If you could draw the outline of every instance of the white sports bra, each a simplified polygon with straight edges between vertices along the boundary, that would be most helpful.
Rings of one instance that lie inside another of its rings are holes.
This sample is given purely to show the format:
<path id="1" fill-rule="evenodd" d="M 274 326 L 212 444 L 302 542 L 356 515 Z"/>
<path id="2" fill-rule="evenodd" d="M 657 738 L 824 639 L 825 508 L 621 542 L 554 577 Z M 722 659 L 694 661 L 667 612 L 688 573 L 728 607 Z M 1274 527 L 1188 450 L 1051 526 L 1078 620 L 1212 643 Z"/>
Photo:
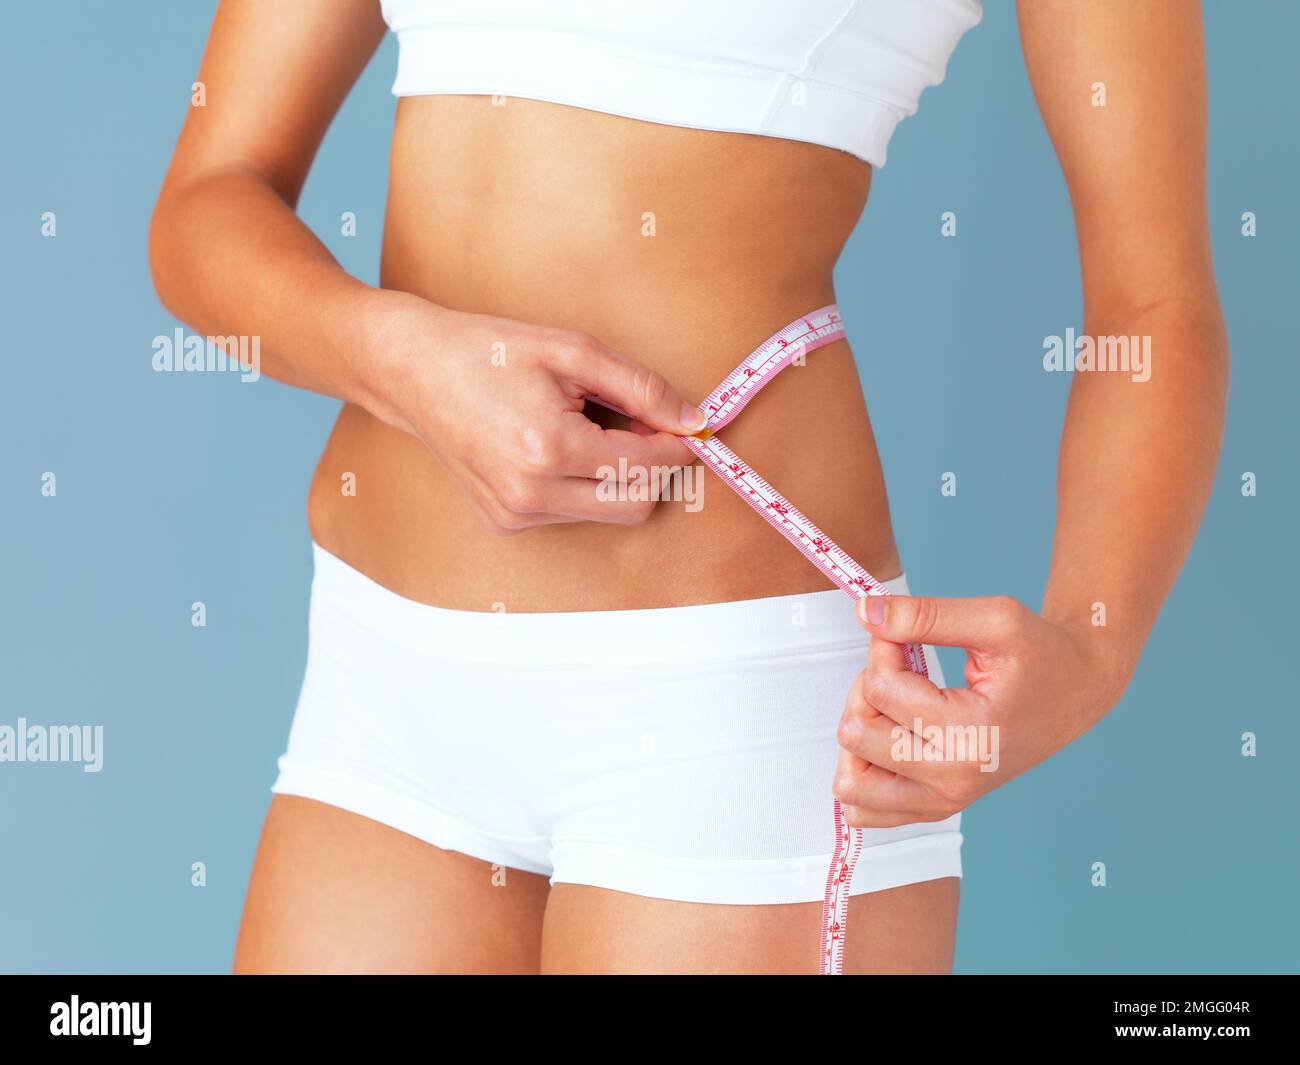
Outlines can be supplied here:
<path id="1" fill-rule="evenodd" d="M 821 144 L 847 151 L 877 167 L 885 165 L 887 144 L 898 121 L 916 111 L 921 91 L 942 81 L 948 59 L 962 35 L 981 20 L 981 0 L 380 0 L 385 19 L 400 43 L 394 95 L 485 94 L 530 98 L 676 126 L 757 134 Z"/>

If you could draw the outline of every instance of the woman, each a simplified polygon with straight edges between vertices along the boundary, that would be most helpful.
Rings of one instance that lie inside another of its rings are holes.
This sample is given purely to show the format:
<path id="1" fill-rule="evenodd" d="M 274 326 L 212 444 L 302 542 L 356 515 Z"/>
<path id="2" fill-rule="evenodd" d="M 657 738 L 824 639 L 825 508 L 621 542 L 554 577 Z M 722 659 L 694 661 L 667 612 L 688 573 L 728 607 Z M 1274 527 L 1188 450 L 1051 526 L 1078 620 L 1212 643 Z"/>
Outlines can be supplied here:
<path id="1" fill-rule="evenodd" d="M 1205 223 L 1205 87 L 1198 5 L 1025 0 L 1019 11 L 1027 69 L 1075 206 L 1089 335 L 1150 337 L 1151 379 L 1115 372 L 1076 373 L 1061 449 L 1057 530 L 1047 592 L 1038 614 L 1011 600 L 907 597 L 873 437 L 848 344 L 840 337 L 770 383 L 723 437 L 896 595 L 852 603 L 716 479 L 689 493 L 700 399 L 768 335 L 834 302 L 832 267 L 859 217 L 891 133 L 981 14 L 977 0 L 816 0 L 802 5 L 389 0 L 223 0 L 200 71 L 207 106 L 192 108 L 159 199 L 150 241 L 153 273 L 164 304 L 202 333 L 260 336 L 264 373 L 345 401 L 310 488 L 309 517 L 316 559 L 308 672 L 254 867 L 234 964 L 238 971 L 664 972 L 816 972 L 835 795 L 865 842 L 852 885 L 846 972 L 941 972 L 952 965 L 964 807 L 1082 735 L 1117 701 L 1188 548 L 1210 488 L 1223 415 L 1228 360 Z M 348 277 L 293 212 L 325 128 L 385 32 L 385 18 L 401 43 L 381 289 Z M 968 654 L 965 690 L 909 673 L 904 644 L 961 646 Z M 954 756 L 932 739 L 935 725 L 997 736 L 996 759 Z M 635 490 L 649 471 L 685 466 L 659 503 Z"/>

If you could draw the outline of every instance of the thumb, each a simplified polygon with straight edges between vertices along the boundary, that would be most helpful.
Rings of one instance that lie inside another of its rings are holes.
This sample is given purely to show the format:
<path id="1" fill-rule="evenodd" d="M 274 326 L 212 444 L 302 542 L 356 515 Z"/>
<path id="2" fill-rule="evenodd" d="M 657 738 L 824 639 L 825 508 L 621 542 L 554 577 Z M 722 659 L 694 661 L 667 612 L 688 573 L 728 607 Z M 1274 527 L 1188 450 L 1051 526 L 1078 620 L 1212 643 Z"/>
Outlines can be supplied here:
<path id="1" fill-rule="evenodd" d="M 899 644 L 908 643 L 995 650 L 1007 647 L 1020 627 L 1027 609 L 1010 597 L 945 598 L 891 595 L 864 597 L 858 604 L 859 619 L 871 634 Z"/>
<path id="2" fill-rule="evenodd" d="M 655 430 L 681 435 L 691 435 L 704 428 L 708 418 L 698 407 L 685 403 L 663 376 L 599 344 L 587 348 L 572 374 L 574 380 L 607 405 Z"/>

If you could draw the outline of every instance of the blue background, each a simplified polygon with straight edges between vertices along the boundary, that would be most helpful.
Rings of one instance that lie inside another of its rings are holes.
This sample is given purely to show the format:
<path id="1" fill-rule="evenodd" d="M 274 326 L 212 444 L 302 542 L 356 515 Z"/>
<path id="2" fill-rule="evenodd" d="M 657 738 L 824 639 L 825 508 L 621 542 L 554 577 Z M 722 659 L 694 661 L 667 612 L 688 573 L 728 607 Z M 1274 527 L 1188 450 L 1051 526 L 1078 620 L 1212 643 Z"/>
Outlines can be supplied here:
<path id="1" fill-rule="evenodd" d="M 310 556 L 304 509 L 308 481 L 337 405 L 265 379 L 252 388 L 229 376 L 153 373 L 151 341 L 177 325 L 154 297 L 146 266 L 146 223 L 188 101 L 214 3 L 50 1 L 10 6 L 0 44 L 6 154 L 0 175 L 0 281 L 9 345 L 0 444 L 0 722 L 104 724 L 106 768 L 0 763 L 0 971 L 226 971 L 252 856 L 304 667 Z M 1294 971 L 1298 968 L 1297 702 L 1289 666 L 1296 636 L 1297 386 L 1298 96 L 1293 64 L 1300 6 L 1262 3 L 1210 4 L 1207 26 L 1211 103 L 1210 211 L 1218 274 L 1235 356 L 1229 422 L 1216 488 L 1202 532 L 1122 704 L 1084 740 L 969 810 L 957 969 L 965 972 Z M 1049 561 L 1055 454 L 1070 377 L 1041 372 L 1041 339 L 1082 321 L 1070 203 L 1023 73 L 1011 3 L 989 0 L 983 24 L 964 38 L 943 84 L 899 130 L 836 278 L 885 459 L 898 535 L 916 592 L 953 595 L 1008 593 L 1037 606 Z M 389 38 L 339 115 L 309 180 L 300 211 L 350 271 L 376 281 L 393 99 L 394 42 Z M 959 237 L 939 238 L 939 215 L 957 211 Z M 357 212 L 358 236 L 339 237 L 341 212 Z M 40 236 L 41 212 L 57 212 L 58 238 Z M 937 479 L 957 471 L 959 495 L 941 498 Z M 1242 732 L 1258 733 L 1259 757 L 1241 757 Z M 208 627 L 190 626 L 190 603 L 207 603 Z M 1259 236 L 1240 236 L 1240 215 L 1257 213 Z M 1092 862 L 1106 862 L 1108 887 L 1090 886 Z M 1240 494 L 1242 472 L 1258 474 L 1258 497 Z M 58 474 L 57 498 L 40 495 L 43 472 Z M 194 861 L 207 863 L 207 887 L 190 886 Z M 960 677 L 960 653 L 944 652 L 949 677 Z"/>

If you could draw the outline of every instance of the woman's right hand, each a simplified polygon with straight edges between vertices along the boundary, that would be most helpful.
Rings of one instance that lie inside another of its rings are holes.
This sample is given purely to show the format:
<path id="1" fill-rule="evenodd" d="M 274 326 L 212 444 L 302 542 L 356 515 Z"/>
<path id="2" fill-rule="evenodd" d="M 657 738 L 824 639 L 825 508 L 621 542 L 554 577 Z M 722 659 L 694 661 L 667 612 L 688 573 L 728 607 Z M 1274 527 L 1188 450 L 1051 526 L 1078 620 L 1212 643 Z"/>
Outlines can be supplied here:
<path id="1" fill-rule="evenodd" d="M 363 391 L 372 414 L 420 439 L 451 475 L 489 531 L 506 536 L 537 525 L 584 521 L 631 525 L 647 520 L 655 500 L 636 498 L 637 493 L 597 491 L 600 485 L 682 466 L 692 455 L 677 437 L 701 430 L 706 419 L 699 409 L 684 402 L 663 377 L 582 333 L 533 325 L 504 318 L 448 310 L 408 294 L 383 291 L 382 325 L 374 332 L 379 347 Z M 634 418 L 632 430 L 605 429 L 583 415 L 584 397 L 594 397 Z"/>

